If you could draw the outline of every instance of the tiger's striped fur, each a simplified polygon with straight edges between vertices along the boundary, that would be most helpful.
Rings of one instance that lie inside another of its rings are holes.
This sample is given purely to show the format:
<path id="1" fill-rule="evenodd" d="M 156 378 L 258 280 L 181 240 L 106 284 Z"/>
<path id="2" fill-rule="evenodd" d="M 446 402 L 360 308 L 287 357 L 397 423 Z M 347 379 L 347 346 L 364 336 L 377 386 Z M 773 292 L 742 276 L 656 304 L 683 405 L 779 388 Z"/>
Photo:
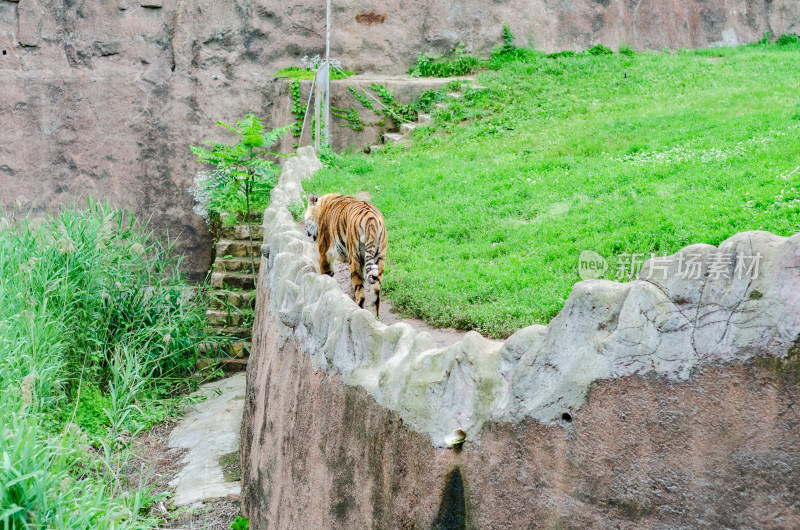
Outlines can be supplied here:
<path id="1" fill-rule="evenodd" d="M 365 300 L 364 276 L 374 288 L 376 315 L 380 316 L 380 296 L 387 242 L 387 236 L 383 217 L 376 207 L 367 202 L 338 194 L 328 194 L 318 198 L 311 194 L 308 199 L 308 207 L 304 215 L 307 234 L 318 242 L 320 273 L 333 276 L 332 261 L 337 258 L 349 263 L 350 273 L 354 300 L 363 309 Z"/>

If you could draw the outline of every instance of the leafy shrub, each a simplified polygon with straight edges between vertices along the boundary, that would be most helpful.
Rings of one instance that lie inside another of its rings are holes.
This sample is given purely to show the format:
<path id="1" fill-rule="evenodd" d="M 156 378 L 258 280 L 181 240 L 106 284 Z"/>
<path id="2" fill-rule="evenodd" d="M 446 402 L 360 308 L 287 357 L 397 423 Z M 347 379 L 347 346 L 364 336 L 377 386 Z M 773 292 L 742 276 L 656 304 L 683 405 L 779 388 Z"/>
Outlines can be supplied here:
<path id="1" fill-rule="evenodd" d="M 75 409 L 75 422 L 81 429 L 94 436 L 102 436 L 107 432 L 110 425 L 109 416 L 103 411 L 110 409 L 110 399 L 102 394 L 99 388 L 95 384 L 88 383 L 83 386 L 79 400 Z"/>
<path id="2" fill-rule="evenodd" d="M 262 122 L 253 114 L 248 114 L 245 118 L 236 122 L 236 127 L 217 121 L 218 125 L 238 135 L 240 139 L 236 144 L 230 145 L 218 142 L 204 141 L 207 147 L 189 146 L 198 159 L 215 167 L 212 171 L 199 173 L 191 190 L 198 206 L 195 211 L 202 214 L 208 219 L 210 214 L 219 214 L 225 212 L 246 212 L 248 219 L 252 207 L 262 208 L 268 205 L 270 192 L 277 182 L 279 168 L 270 157 L 276 155 L 270 149 L 289 129 L 292 125 L 268 131 L 264 128 Z"/>
<path id="3" fill-rule="evenodd" d="M 563 51 L 551 53 L 546 55 L 547 58 L 555 58 L 568 57 L 572 57 L 576 55 L 576 52 L 569 50 L 565 50 Z"/>
<path id="4" fill-rule="evenodd" d="M 429 90 L 422 93 L 414 105 L 417 111 L 421 113 L 429 113 L 435 106 L 435 104 L 445 100 L 447 95 L 442 90 Z"/>
<path id="5" fill-rule="evenodd" d="M 627 43 L 623 42 L 621 42 L 619 46 L 619 52 L 621 55 L 632 56 L 634 55 L 634 52 L 632 48 Z"/>
<path id="6" fill-rule="evenodd" d="M 231 526 L 231 530 L 249 530 L 249 519 L 239 516 L 238 515 L 236 519 Z"/>
<path id="7" fill-rule="evenodd" d="M 588 54 L 596 56 L 609 55 L 613 55 L 613 51 L 609 48 L 602 44 L 598 44 L 586 50 Z"/>
<path id="8" fill-rule="evenodd" d="M 781 46 L 785 46 L 792 45 L 800 43 L 800 36 L 793 34 L 783 34 L 777 39 L 777 44 Z"/>
<path id="9" fill-rule="evenodd" d="M 303 219 L 304 213 L 307 205 L 306 198 L 301 198 L 288 204 L 288 209 L 292 215 L 292 216 L 295 221 L 299 221 Z"/>
<path id="10" fill-rule="evenodd" d="M 515 37 L 514 36 L 511 30 L 510 25 L 506 22 L 503 26 L 501 34 L 503 39 L 502 52 L 511 52 L 516 49 L 513 43 Z"/>
<path id="11" fill-rule="evenodd" d="M 409 70 L 409 74 L 414 77 L 449 77 L 469 75 L 476 72 L 482 65 L 482 61 L 467 54 L 463 48 L 463 45 L 459 45 L 454 52 L 454 58 L 451 60 L 446 60 L 425 54 L 419 54 L 416 65 Z"/>

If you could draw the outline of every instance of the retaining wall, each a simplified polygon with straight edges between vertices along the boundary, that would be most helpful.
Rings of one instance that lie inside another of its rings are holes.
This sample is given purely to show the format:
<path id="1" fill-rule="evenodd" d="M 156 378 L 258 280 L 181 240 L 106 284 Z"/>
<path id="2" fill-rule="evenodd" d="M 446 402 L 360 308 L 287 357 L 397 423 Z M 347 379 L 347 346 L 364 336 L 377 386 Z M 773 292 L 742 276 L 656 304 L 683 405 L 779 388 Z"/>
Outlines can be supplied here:
<path id="1" fill-rule="evenodd" d="M 754 526 L 799 526 L 800 426 L 795 405 L 800 397 L 800 235 L 786 239 L 762 232 L 740 233 L 717 246 L 692 245 L 664 262 L 647 262 L 636 281 L 625 284 L 596 280 L 578 282 L 560 314 L 548 325 L 523 328 L 503 343 L 488 340 L 473 332 L 452 347 L 436 348 L 429 336 L 401 323 L 386 327 L 351 301 L 330 277 L 317 275 L 312 244 L 299 229 L 285 206 L 300 196 L 303 181 L 320 165 L 309 148 L 303 148 L 286 164 L 264 218 L 264 242 L 242 435 L 243 507 L 254 528 L 339 527 L 597 527 Z M 468 439 L 461 451 L 446 448 L 444 438 L 458 427 L 466 431 Z M 758 274 L 737 268 L 758 255 Z"/>

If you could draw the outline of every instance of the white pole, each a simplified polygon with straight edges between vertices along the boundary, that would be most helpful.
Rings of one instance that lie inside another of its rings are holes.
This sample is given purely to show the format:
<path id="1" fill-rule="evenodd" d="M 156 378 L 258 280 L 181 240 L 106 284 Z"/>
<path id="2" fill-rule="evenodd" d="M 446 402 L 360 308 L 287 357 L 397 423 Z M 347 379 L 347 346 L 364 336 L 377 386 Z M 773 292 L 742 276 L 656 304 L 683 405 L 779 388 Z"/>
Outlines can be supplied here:
<path id="1" fill-rule="evenodd" d="M 316 152 L 319 153 L 321 141 L 320 140 L 320 103 L 321 89 L 319 76 L 320 72 L 319 69 L 315 75 L 315 82 L 311 85 L 314 92 L 314 147 Z"/>
<path id="2" fill-rule="evenodd" d="M 326 43 L 325 56 L 324 91 L 324 106 L 323 110 L 324 130 L 324 137 L 326 145 L 330 145 L 330 59 L 330 15 L 331 9 L 330 0 L 326 0 Z"/>

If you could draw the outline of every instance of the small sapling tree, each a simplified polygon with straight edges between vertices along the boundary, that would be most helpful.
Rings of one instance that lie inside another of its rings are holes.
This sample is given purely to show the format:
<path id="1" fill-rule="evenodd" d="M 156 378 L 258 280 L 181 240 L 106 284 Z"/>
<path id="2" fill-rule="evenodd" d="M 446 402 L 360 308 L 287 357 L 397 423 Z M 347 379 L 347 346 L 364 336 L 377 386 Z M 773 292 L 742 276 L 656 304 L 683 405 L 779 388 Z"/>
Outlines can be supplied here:
<path id="1" fill-rule="evenodd" d="M 189 146 L 199 160 L 214 166 L 214 170 L 205 175 L 196 185 L 201 187 L 201 194 L 207 202 L 205 206 L 210 214 L 219 214 L 225 209 L 236 209 L 243 198 L 245 219 L 248 226 L 250 244 L 248 254 L 252 259 L 252 231 L 251 208 L 255 194 L 268 196 L 277 181 L 278 167 L 273 159 L 279 154 L 271 150 L 274 144 L 288 131 L 290 126 L 274 129 L 270 131 L 265 130 L 261 121 L 253 114 L 247 114 L 243 120 L 237 120 L 235 127 L 218 120 L 218 125 L 238 135 L 240 139 L 237 143 L 230 145 L 218 142 L 204 141 L 205 146 Z M 251 270 L 255 278 L 255 265 L 254 260 L 251 264 Z"/>

